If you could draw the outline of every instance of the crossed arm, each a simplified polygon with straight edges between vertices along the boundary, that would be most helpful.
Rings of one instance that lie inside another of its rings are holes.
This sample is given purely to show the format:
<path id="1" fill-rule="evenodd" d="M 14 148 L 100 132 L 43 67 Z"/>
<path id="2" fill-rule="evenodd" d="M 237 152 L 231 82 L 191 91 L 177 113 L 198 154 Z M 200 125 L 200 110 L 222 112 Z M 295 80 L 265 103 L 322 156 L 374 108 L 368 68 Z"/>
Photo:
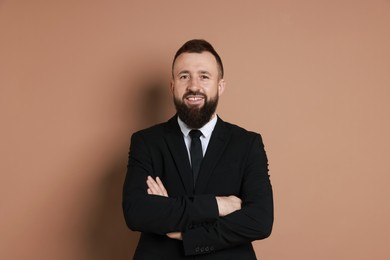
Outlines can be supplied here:
<path id="1" fill-rule="evenodd" d="M 144 138 L 139 134 L 133 136 L 131 144 L 128 169 L 125 181 L 123 195 L 123 208 L 126 222 L 131 230 L 164 235 L 173 239 L 182 239 L 185 255 L 192 255 L 199 254 L 195 249 L 199 244 L 210 245 L 215 250 L 220 250 L 267 237 L 271 234 L 273 219 L 273 209 L 272 188 L 269 179 L 266 155 L 259 135 L 254 136 L 248 151 L 239 153 L 247 155 L 244 159 L 243 172 L 233 172 L 237 174 L 243 174 L 240 183 L 240 197 L 232 196 L 221 197 L 210 194 L 202 194 L 191 197 L 183 195 L 179 196 L 171 196 L 175 191 L 166 190 L 168 179 L 163 184 L 157 176 L 162 176 L 162 172 L 156 172 L 152 163 L 159 163 L 159 157 L 155 158 L 151 155 Z M 221 168 L 220 171 L 229 169 Z"/>
<path id="2" fill-rule="evenodd" d="M 233 195 L 229 196 L 216 196 L 216 201 L 218 206 L 219 216 L 222 217 L 241 209 L 241 205 L 242 203 L 241 199 Z M 167 191 L 159 177 L 157 177 L 154 179 L 149 175 L 146 181 L 147 187 L 147 193 L 150 195 L 154 195 L 166 197 L 169 197 Z M 182 240 L 182 232 L 171 232 L 166 234 L 169 238 L 173 239 Z"/>

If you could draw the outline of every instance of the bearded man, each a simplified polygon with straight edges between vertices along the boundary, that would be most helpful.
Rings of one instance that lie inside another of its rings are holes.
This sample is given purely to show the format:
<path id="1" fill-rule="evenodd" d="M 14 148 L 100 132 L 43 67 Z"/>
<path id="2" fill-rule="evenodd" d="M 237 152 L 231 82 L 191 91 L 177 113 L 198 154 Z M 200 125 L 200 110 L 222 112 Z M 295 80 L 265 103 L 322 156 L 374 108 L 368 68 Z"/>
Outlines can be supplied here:
<path id="1" fill-rule="evenodd" d="M 189 40 L 178 50 L 173 60 L 171 90 L 177 113 L 167 122 L 134 133 L 131 139 L 128 168 L 123 190 L 123 209 L 126 222 L 131 230 L 142 232 L 135 254 L 134 259 L 146 260 L 163 259 L 173 260 L 188 259 L 257 259 L 252 246 L 252 241 L 267 238 L 271 233 L 273 222 L 273 195 L 268 173 L 268 162 L 260 134 L 254 133 L 224 121 L 216 115 L 218 101 L 225 88 L 224 71 L 221 59 L 211 44 L 204 40 Z"/>

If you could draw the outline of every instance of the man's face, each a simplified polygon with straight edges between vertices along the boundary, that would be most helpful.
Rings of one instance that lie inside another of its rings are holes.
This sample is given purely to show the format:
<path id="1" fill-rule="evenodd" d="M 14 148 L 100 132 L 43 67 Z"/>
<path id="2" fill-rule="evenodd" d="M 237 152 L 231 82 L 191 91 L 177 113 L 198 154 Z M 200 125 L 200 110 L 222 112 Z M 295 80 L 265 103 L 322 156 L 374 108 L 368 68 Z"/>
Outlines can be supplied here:
<path id="1" fill-rule="evenodd" d="M 173 78 L 171 84 L 171 89 L 176 107 L 180 118 L 188 125 L 193 128 L 200 128 L 206 123 L 215 115 L 215 111 L 218 101 L 219 96 L 223 93 L 225 86 L 224 80 L 220 78 L 218 66 L 216 59 L 210 52 L 203 52 L 201 53 L 183 53 L 178 56 L 173 67 Z"/>

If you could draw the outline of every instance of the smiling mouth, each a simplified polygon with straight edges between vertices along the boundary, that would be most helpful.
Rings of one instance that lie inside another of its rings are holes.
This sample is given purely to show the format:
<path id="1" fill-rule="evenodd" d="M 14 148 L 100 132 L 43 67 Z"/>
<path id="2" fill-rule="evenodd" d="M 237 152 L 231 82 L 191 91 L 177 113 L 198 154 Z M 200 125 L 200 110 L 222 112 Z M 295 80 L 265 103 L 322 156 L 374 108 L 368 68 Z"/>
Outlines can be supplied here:
<path id="1" fill-rule="evenodd" d="M 184 95 L 184 99 L 188 105 L 196 106 L 200 106 L 201 105 L 205 102 L 206 98 L 206 94 L 205 96 L 204 94 L 199 92 L 189 91 Z"/>
<path id="2" fill-rule="evenodd" d="M 201 96 L 191 97 L 193 96 L 185 98 L 190 101 L 197 101 L 202 100 L 205 98 L 203 97 L 199 97 Z"/>

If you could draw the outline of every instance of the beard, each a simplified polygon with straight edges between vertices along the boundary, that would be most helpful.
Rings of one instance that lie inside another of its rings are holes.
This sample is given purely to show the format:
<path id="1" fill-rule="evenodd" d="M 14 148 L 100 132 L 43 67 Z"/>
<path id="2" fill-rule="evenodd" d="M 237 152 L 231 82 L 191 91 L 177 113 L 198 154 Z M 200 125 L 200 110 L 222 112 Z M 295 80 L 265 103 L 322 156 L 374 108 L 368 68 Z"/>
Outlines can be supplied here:
<path id="1" fill-rule="evenodd" d="M 215 112 L 217 107 L 219 98 L 218 94 L 213 98 L 208 99 L 206 95 L 190 91 L 186 93 L 183 97 L 184 100 L 188 95 L 200 95 L 204 97 L 204 105 L 201 107 L 189 107 L 181 100 L 174 97 L 174 102 L 179 118 L 189 127 L 194 129 L 198 129 L 204 126 L 208 122 L 209 122 L 212 116 Z"/>

